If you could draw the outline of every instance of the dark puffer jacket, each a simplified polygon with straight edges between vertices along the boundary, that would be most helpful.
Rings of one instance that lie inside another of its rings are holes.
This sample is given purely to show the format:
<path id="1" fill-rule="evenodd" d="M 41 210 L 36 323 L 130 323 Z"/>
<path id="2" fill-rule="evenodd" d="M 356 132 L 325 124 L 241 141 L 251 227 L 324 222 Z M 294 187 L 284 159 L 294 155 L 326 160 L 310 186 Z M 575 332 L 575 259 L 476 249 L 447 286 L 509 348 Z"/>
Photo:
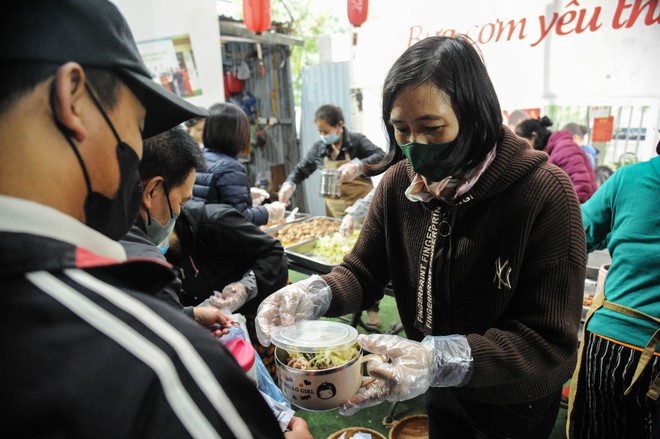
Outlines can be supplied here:
<path id="1" fill-rule="evenodd" d="M 561 168 L 565 173 L 569 175 L 579 199 L 580 203 L 584 203 L 591 197 L 598 187 L 595 174 L 591 167 L 589 159 L 583 149 L 574 142 L 572 135 L 568 130 L 562 130 L 552 134 L 548 140 L 545 150 L 549 155 L 549 162 Z"/>
<path id="2" fill-rule="evenodd" d="M 252 223 L 258 226 L 267 224 L 268 218 L 268 212 L 264 206 L 253 206 L 250 191 L 250 186 L 246 172 L 242 165 L 234 158 L 214 149 L 204 148 L 204 155 L 207 162 L 208 173 L 197 173 L 193 190 L 193 198 L 208 204 L 226 204 L 231 206 L 241 213 Z"/>

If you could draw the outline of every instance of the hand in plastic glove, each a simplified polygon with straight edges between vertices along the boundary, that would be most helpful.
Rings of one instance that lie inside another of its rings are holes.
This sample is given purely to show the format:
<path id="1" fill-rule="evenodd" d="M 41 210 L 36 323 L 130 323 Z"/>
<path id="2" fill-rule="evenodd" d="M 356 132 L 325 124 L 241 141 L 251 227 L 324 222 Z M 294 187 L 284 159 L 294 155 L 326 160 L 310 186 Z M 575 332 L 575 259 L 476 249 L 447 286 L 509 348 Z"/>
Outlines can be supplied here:
<path id="1" fill-rule="evenodd" d="M 262 204 L 265 200 L 270 198 L 270 194 L 266 191 L 260 188 L 252 187 L 251 186 L 250 190 L 253 206 L 257 206 Z"/>
<path id="2" fill-rule="evenodd" d="M 344 237 L 349 237 L 353 232 L 355 228 L 355 222 L 353 216 L 350 214 L 346 214 L 343 218 L 339 230 L 340 234 Z"/>
<path id="3" fill-rule="evenodd" d="M 360 175 L 360 170 L 361 166 L 356 163 L 350 162 L 342 165 L 337 169 L 340 173 L 339 179 L 339 183 L 343 183 L 348 182 L 353 180 Z"/>
<path id="4" fill-rule="evenodd" d="M 228 333 L 233 321 L 226 316 L 218 309 L 206 306 L 196 306 L 193 309 L 194 320 L 199 324 L 211 328 L 218 327 L 213 332 L 213 334 L 219 337 Z"/>
<path id="5" fill-rule="evenodd" d="M 361 392 L 355 395 L 340 407 L 340 414 L 347 416 L 352 415 L 360 409 L 376 405 L 386 400 L 393 402 L 411 399 L 425 392 L 431 384 L 431 370 L 433 363 L 433 352 L 421 343 L 393 335 L 372 334 L 367 336 L 363 335 L 358 336 L 358 342 L 364 350 L 388 357 L 392 361 L 388 363 L 368 362 L 368 369 L 369 375 L 377 380 Z"/>
<path id="6" fill-rule="evenodd" d="M 208 299 L 211 305 L 219 309 L 226 308 L 233 312 L 240 308 L 247 301 L 248 293 L 246 286 L 239 282 L 236 282 L 229 284 L 223 288 L 222 292 L 214 291 L 214 295 Z"/>
<path id="7" fill-rule="evenodd" d="M 339 410 L 342 415 L 349 416 L 361 409 L 379 404 L 385 400 L 392 402 L 411 399 L 425 392 L 430 387 L 449 387 L 465 385 L 469 381 L 472 367 L 471 349 L 464 335 L 435 336 L 427 336 L 421 343 L 392 335 L 367 335 L 358 336 L 358 342 L 366 351 L 390 357 L 391 363 L 368 362 L 369 375 L 377 379 L 341 406 Z"/>
<path id="8" fill-rule="evenodd" d="M 278 326 L 291 326 L 297 321 L 306 319 L 311 320 L 318 319 L 329 309 L 332 295 L 329 285 L 318 275 L 314 275 L 309 278 L 287 286 L 268 296 L 259 306 L 255 320 L 256 331 L 258 339 L 263 346 L 269 346 L 272 330 Z"/>
<path id="9" fill-rule="evenodd" d="M 284 217 L 285 209 L 286 205 L 283 203 L 278 201 L 274 201 L 276 202 L 269 203 L 265 205 L 268 212 L 269 220 L 272 221 L 278 221 Z"/>
<path id="10" fill-rule="evenodd" d="M 282 185 L 278 193 L 278 199 L 279 201 L 288 205 L 291 198 L 297 186 L 291 182 L 285 181 Z"/>

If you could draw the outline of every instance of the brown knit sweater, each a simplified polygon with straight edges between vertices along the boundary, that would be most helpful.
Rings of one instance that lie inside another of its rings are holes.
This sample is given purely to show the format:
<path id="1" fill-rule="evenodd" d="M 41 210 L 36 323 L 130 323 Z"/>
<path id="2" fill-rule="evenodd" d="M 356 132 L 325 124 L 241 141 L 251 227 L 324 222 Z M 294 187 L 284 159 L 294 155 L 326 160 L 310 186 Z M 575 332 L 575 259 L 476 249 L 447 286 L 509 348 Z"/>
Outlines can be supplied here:
<path id="1" fill-rule="evenodd" d="M 433 267 L 433 335 L 462 334 L 467 336 L 474 361 L 471 379 L 466 386 L 454 389 L 459 396 L 486 403 L 501 404 L 521 403 L 539 398 L 559 389 L 570 378 L 575 365 L 586 262 L 585 239 L 578 200 L 568 175 L 547 162 L 547 154 L 532 149 L 505 127 L 504 136 L 497 146 L 495 160 L 457 205 L 440 205 L 452 226 L 450 237 L 438 239 Z M 421 340 L 424 335 L 413 326 L 416 314 L 416 293 L 422 245 L 431 218 L 432 204 L 409 201 L 404 194 L 414 174 L 406 159 L 388 169 L 380 182 L 354 249 L 325 279 L 332 288 L 333 299 L 327 316 L 343 315 L 367 307 L 382 297 L 385 285 L 391 280 L 401 321 L 409 339 Z"/>

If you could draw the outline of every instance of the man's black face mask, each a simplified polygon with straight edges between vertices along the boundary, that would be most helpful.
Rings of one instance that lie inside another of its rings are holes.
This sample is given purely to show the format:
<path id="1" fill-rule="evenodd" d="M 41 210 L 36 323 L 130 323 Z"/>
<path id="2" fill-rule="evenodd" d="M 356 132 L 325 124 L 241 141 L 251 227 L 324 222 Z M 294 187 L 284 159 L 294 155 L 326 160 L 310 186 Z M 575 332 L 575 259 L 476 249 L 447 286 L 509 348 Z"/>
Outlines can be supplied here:
<path id="1" fill-rule="evenodd" d="M 139 158 L 133 149 L 127 144 L 121 140 L 115 128 L 98 100 L 88 85 L 84 84 L 89 94 L 108 125 L 117 141 L 116 151 L 120 176 L 119 188 L 114 196 L 110 198 L 92 190 L 90 178 L 86 167 L 78 150 L 69 133 L 57 119 L 54 109 L 54 92 L 52 88 L 50 103 L 56 125 L 72 148 L 82 169 L 88 192 L 84 207 L 86 225 L 114 240 L 119 240 L 129 231 L 136 219 L 141 205 L 142 189 L 141 181 L 138 170 Z"/>

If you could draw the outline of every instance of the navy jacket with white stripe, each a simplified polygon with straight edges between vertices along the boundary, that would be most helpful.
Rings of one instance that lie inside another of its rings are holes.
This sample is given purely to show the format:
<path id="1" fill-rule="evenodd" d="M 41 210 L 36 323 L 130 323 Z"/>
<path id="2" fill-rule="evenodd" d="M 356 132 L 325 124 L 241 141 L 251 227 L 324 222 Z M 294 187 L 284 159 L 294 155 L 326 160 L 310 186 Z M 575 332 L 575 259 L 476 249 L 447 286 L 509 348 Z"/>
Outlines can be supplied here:
<path id="1" fill-rule="evenodd" d="M 121 255 L 116 244 L 67 216 L 39 205 L 0 196 L 0 207 L 3 213 L 0 223 L 0 344 L 2 351 L 0 382 L 0 427 L 3 437 L 40 438 L 80 437 L 99 438 L 240 437 L 276 438 L 283 437 L 271 410 L 231 356 L 213 336 L 179 311 L 152 296 L 156 291 L 171 280 L 172 272 L 164 266 L 148 261 L 118 261 L 109 254 Z M 78 244 L 91 237 L 97 240 L 86 247 L 102 250 L 93 252 Z M 61 230 L 68 236 L 56 237 Z"/>

